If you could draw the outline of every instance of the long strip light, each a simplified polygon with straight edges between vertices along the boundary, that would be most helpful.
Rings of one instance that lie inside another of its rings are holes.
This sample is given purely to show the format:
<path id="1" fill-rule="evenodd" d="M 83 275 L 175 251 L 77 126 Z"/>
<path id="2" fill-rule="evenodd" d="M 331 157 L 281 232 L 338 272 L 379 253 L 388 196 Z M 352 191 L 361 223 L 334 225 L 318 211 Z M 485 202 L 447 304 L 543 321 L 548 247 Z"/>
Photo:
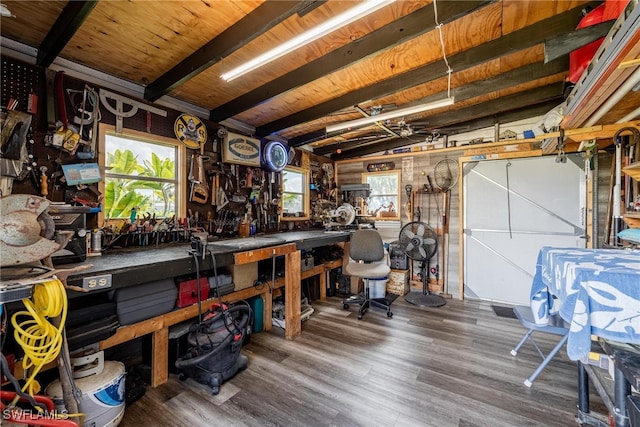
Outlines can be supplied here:
<path id="1" fill-rule="evenodd" d="M 339 15 L 284 43 L 269 51 L 221 75 L 221 78 L 226 81 L 230 81 L 258 68 L 288 53 L 322 37 L 381 8 L 396 1 L 394 0 L 367 0 Z"/>
<path id="2" fill-rule="evenodd" d="M 406 116 L 429 110 L 443 107 L 453 105 L 454 101 L 453 96 L 442 100 L 421 104 L 414 106 L 395 110 L 350 121 L 330 125 L 326 127 L 326 132 L 329 133 L 349 129 L 353 129 L 378 122 L 387 120 L 403 116 Z"/>

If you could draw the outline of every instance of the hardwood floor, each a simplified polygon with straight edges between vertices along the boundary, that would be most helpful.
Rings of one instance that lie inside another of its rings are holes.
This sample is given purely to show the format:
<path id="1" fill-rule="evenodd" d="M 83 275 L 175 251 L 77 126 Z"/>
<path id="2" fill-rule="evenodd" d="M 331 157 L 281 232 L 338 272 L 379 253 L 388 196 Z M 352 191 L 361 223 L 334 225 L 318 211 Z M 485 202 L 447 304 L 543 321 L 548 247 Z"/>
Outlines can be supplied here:
<path id="1" fill-rule="evenodd" d="M 509 352 L 524 334 L 524 328 L 514 319 L 496 316 L 488 302 L 449 300 L 446 306 L 439 308 L 420 308 L 407 303 L 400 297 L 392 305 L 393 319 L 387 318 L 382 310 L 372 309 L 357 321 L 356 307 L 344 311 L 340 298 L 328 298 L 325 302 L 314 301 L 315 313 L 303 324 L 301 337 L 286 342 L 277 326 L 272 331 L 254 334 L 242 351 L 249 357 L 248 368 L 223 384 L 219 395 L 215 396 L 188 381 L 183 383 L 173 375 L 168 383 L 155 389 L 148 388 L 145 396 L 127 408 L 121 427 L 160 426 L 448 426 L 469 427 L 576 426 L 577 385 L 576 364 L 568 359 L 564 349 L 546 368 L 530 389 L 522 383 L 541 361 L 532 345 L 526 344 L 515 359 Z M 535 338 L 544 350 L 552 349 L 555 337 L 542 334 Z M 599 397 L 592 393 L 591 410 L 604 410 Z"/>

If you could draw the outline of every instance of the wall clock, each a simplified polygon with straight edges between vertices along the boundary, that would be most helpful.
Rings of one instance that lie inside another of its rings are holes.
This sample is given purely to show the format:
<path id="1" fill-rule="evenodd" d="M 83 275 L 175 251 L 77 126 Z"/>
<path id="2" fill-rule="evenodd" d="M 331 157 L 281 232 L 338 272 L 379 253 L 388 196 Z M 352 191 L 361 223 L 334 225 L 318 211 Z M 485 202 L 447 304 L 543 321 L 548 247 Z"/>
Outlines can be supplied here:
<path id="1" fill-rule="evenodd" d="M 267 141 L 264 145 L 262 151 L 262 166 L 269 171 L 274 172 L 280 172 L 285 168 L 289 160 L 289 150 L 285 145 L 285 144 L 279 141 Z"/>

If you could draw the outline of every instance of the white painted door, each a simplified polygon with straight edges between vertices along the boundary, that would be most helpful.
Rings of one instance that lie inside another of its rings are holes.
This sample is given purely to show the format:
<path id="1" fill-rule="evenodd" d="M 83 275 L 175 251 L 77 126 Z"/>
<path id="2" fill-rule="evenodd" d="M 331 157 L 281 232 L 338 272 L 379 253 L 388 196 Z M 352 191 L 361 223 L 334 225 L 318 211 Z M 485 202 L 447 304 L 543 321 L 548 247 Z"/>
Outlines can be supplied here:
<path id="1" fill-rule="evenodd" d="M 464 237 L 464 297 L 517 304 L 529 304 L 529 294 L 539 249 L 546 245 L 562 247 L 585 247 L 585 222 L 584 213 L 586 196 L 585 191 L 584 162 L 580 154 L 571 154 L 566 163 L 556 163 L 555 156 L 504 160 L 485 160 L 466 163 L 463 171 Z"/>

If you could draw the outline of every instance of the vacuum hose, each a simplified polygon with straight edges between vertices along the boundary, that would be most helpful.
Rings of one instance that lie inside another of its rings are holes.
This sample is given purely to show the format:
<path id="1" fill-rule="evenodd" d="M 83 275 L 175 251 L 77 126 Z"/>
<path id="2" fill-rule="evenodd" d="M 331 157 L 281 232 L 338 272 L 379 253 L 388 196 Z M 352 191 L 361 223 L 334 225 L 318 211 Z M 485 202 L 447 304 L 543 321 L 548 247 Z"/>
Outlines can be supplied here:
<path id="1" fill-rule="evenodd" d="M 228 334 L 215 348 L 206 353 L 189 359 L 179 358 L 175 363 L 176 368 L 182 369 L 199 364 L 211 357 L 217 354 L 224 349 L 234 340 L 235 336 L 230 330 Z M 244 313 L 236 327 L 241 330 L 245 328 L 249 319 L 250 307 L 246 305 L 238 305 L 240 306 L 235 306 L 223 311 L 222 315 L 244 312 Z M 211 322 L 217 318 L 217 315 L 215 317 L 204 322 L 203 323 Z"/>

